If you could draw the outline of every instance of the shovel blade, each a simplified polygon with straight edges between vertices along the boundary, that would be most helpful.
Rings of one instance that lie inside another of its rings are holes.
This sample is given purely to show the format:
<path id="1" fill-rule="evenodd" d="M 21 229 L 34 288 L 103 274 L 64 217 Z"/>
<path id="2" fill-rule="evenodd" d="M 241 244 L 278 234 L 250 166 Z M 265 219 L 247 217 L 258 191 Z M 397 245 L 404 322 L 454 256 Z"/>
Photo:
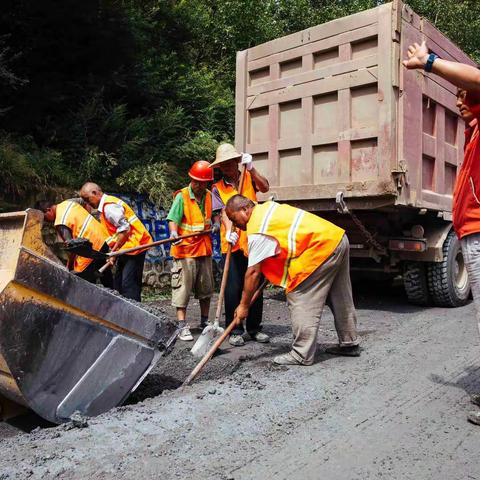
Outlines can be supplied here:
<path id="1" fill-rule="evenodd" d="M 202 357 L 209 351 L 211 347 L 218 338 L 223 334 L 224 330 L 222 327 L 214 325 L 207 325 L 193 346 L 191 352 L 194 356 L 198 357 Z"/>

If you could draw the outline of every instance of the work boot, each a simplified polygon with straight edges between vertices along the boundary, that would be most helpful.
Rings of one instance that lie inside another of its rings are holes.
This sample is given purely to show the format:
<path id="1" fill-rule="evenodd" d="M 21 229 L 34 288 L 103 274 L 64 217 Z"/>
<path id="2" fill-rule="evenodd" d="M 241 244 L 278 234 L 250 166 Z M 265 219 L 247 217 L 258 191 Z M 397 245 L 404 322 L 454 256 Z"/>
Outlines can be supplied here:
<path id="1" fill-rule="evenodd" d="M 178 337 L 179 340 L 186 341 L 193 341 L 193 337 L 190 330 L 189 325 L 186 325 L 186 326 L 182 328 Z"/>
<path id="2" fill-rule="evenodd" d="M 477 394 L 472 394 L 470 398 L 471 402 L 472 403 L 477 406 L 480 406 L 480 393 L 475 393 Z"/>
<path id="3" fill-rule="evenodd" d="M 248 334 L 251 340 L 261 343 L 266 343 L 270 342 L 270 337 L 266 334 L 262 332 L 253 332 Z"/>
<path id="4" fill-rule="evenodd" d="M 356 345 L 357 346 L 335 346 L 326 348 L 325 353 L 333 355 L 344 356 L 355 357 L 359 357 L 361 352 L 360 346 Z"/>
<path id="5" fill-rule="evenodd" d="M 290 352 L 287 352 L 287 353 L 274 357 L 273 361 L 275 364 L 282 365 L 303 365 L 302 363 L 292 356 Z"/>
<path id="6" fill-rule="evenodd" d="M 476 425 L 480 425 L 480 412 L 478 411 L 472 412 L 474 411 L 470 412 L 469 412 L 467 416 L 468 421 Z"/>
<path id="7" fill-rule="evenodd" d="M 230 345 L 238 347 L 238 346 L 242 346 L 245 345 L 245 341 L 242 335 L 232 335 L 229 337 L 229 341 Z"/>

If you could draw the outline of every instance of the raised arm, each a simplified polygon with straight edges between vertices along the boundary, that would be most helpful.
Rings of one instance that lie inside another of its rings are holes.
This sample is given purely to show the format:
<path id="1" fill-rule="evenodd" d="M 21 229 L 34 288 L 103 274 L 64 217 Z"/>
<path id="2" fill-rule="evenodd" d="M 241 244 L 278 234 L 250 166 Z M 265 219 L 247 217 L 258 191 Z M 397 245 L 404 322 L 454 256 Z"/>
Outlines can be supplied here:
<path id="1" fill-rule="evenodd" d="M 464 90 L 480 92 L 480 70 L 472 66 L 439 58 L 437 57 L 431 65 L 431 72 L 441 77 L 450 82 L 459 88 Z M 415 43 L 408 48 L 408 59 L 403 61 L 403 65 L 408 69 L 425 69 L 430 56 L 425 40 L 421 44 Z"/>

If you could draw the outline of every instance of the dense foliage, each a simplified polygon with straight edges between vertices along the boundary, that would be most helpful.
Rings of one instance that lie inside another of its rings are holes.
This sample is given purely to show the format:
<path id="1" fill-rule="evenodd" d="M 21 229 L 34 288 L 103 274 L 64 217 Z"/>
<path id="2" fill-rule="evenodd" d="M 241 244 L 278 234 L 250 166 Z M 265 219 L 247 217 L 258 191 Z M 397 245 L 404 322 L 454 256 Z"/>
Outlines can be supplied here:
<path id="1" fill-rule="evenodd" d="M 383 3 L 375 0 L 82 0 L 3 0 L 0 15 L 0 167 L 3 173 L 0 179 L 0 209 L 27 203 L 39 192 L 57 191 L 59 187 L 75 190 L 84 180 L 91 179 L 110 189 L 138 190 L 150 194 L 156 202 L 163 202 L 169 191 L 185 181 L 184 174 L 195 159 L 211 159 L 218 141 L 234 138 L 234 89 L 236 52 L 262 42 Z M 419 14 L 424 14 L 474 58 L 480 59 L 480 3 L 476 0 L 410 0 L 410 4 Z"/>

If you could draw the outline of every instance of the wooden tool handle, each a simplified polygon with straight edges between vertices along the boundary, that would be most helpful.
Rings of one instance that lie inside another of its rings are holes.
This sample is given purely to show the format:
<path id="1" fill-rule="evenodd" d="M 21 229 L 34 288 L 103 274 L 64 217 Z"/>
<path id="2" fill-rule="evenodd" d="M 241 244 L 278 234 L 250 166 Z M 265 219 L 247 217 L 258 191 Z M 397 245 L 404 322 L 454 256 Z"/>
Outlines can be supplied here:
<path id="1" fill-rule="evenodd" d="M 167 243 L 179 241 L 185 239 L 192 237 L 203 235 L 211 233 L 211 230 L 203 230 L 203 231 L 195 233 L 183 235 L 176 238 L 170 237 L 170 238 L 157 241 L 148 244 L 117 251 L 108 254 L 109 257 L 114 257 L 137 251 L 144 250 Z"/>
<path id="2" fill-rule="evenodd" d="M 120 250 L 106 255 L 109 257 L 116 257 L 124 254 L 129 253 L 136 251 L 152 248 L 152 247 L 192 237 L 206 234 L 211 233 L 211 230 L 205 230 L 200 232 L 186 235 L 180 236 L 176 238 L 170 237 L 166 239 L 150 243 L 142 246 L 129 248 L 130 249 Z M 110 267 L 112 266 L 109 261 L 98 270 L 99 273 L 102 273 Z"/>
<path id="3" fill-rule="evenodd" d="M 214 325 L 219 325 L 222 309 L 223 302 L 228 276 L 229 270 L 232 251 L 233 246 L 229 242 L 227 249 L 221 283 L 220 290 L 217 302 L 217 305 L 214 322 Z M 239 185 L 239 194 L 243 191 L 244 182 L 245 180 L 246 166 L 242 169 Z M 236 231 L 236 229 L 233 230 Z"/>
<path id="4" fill-rule="evenodd" d="M 112 266 L 113 265 L 109 262 L 106 263 L 106 264 L 101 267 L 98 271 L 100 273 L 104 273 L 108 268 Z"/>
<path id="5" fill-rule="evenodd" d="M 238 321 L 234 318 L 233 320 L 220 337 L 216 341 L 207 353 L 192 371 L 188 377 L 184 382 L 182 386 L 183 387 L 187 386 L 193 381 L 223 342 L 229 335 L 234 328 L 238 325 Z M 255 302 L 262 291 L 265 287 L 268 282 L 266 278 L 255 292 L 250 302 L 250 306 Z"/>

